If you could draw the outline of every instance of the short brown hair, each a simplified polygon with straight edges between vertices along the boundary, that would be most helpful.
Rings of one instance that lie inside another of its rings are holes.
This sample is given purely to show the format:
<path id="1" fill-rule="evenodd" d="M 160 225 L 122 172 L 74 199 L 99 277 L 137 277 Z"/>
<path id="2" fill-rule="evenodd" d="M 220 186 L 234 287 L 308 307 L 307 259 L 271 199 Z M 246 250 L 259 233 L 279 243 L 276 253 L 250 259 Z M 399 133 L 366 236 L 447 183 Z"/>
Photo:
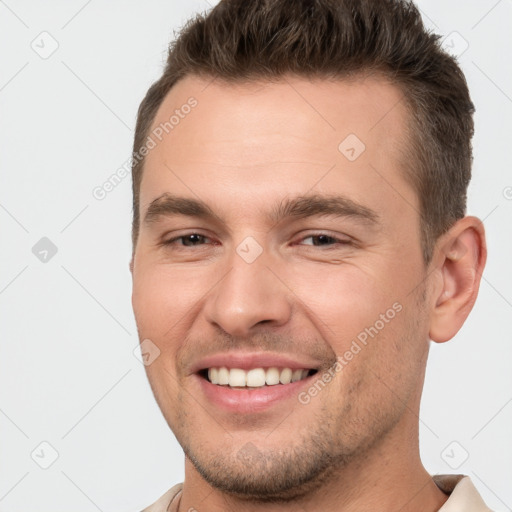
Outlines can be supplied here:
<path id="1" fill-rule="evenodd" d="M 359 73 L 379 72 L 400 87 L 407 102 L 410 119 L 406 152 L 410 156 L 405 177 L 419 196 L 422 249 L 425 263 L 429 263 L 435 241 L 457 220 L 465 215 L 467 187 L 471 178 L 473 122 L 474 109 L 465 78 L 456 61 L 442 49 L 439 36 L 428 32 L 424 26 L 419 11 L 412 2 L 403 0 L 223 0 L 207 14 L 198 16 L 187 23 L 170 47 L 164 74 L 149 89 L 139 108 L 134 141 L 134 152 L 143 146 L 157 112 L 169 90 L 184 76 L 217 77 L 229 82 L 279 78 L 287 74 L 308 77 L 346 78 Z M 132 238 L 135 252 L 139 226 L 139 196 L 144 160 L 134 158 L 132 166 L 133 190 L 133 215 Z"/>

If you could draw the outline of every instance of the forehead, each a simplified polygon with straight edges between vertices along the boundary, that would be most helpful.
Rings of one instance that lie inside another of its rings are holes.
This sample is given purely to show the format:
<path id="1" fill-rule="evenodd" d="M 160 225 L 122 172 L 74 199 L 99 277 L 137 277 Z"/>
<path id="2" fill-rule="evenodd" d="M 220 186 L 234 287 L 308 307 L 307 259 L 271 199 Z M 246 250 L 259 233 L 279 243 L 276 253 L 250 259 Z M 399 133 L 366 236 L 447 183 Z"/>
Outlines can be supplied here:
<path id="1" fill-rule="evenodd" d="M 227 83 L 217 79 L 189 76 L 178 82 L 165 98 L 156 115 L 149 134 L 157 142 L 146 158 L 140 199 L 141 209 L 161 194 L 179 189 L 182 195 L 208 195 L 217 201 L 230 190 L 241 199 L 236 183 L 243 184 L 245 193 L 254 197 L 259 194 L 267 196 L 292 192 L 295 187 L 300 194 L 315 186 L 317 192 L 332 191 L 332 187 L 340 185 L 357 199 L 377 193 L 375 185 L 387 181 L 389 196 L 397 200 L 396 187 L 404 189 L 398 195 L 407 194 L 409 202 L 415 202 L 415 197 L 402 176 L 406 161 L 408 110 L 401 90 L 380 76 L 343 80 L 310 79 L 288 76 L 273 82 L 262 80 L 240 83 Z"/>

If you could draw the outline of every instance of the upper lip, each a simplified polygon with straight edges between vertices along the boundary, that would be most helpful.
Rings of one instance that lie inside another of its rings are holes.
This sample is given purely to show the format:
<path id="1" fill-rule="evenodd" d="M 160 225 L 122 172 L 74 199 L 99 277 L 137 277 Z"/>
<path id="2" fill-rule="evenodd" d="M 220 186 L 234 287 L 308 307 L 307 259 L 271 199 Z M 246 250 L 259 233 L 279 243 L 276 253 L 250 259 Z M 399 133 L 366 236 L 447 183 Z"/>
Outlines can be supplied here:
<path id="1" fill-rule="evenodd" d="M 299 359 L 291 355 L 281 353 L 261 352 L 238 352 L 232 351 L 230 352 L 218 353 L 201 359 L 192 366 L 191 370 L 195 373 L 208 368 L 217 367 L 237 368 L 246 370 L 263 367 L 265 368 L 272 367 L 296 369 L 318 369 L 322 363 L 313 359 L 303 358 Z"/>

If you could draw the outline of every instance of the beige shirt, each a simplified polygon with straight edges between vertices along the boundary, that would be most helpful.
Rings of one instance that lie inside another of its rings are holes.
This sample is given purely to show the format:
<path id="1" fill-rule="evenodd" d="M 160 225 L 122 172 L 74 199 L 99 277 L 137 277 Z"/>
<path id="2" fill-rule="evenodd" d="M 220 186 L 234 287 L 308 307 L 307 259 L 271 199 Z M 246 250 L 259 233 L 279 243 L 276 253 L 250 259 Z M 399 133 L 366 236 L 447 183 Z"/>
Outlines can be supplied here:
<path id="1" fill-rule="evenodd" d="M 485 504 L 469 477 L 464 475 L 434 475 L 432 478 L 438 487 L 445 493 L 451 495 L 438 512 L 493 512 Z M 179 483 L 169 490 L 154 503 L 150 506 L 143 510 L 143 512 L 177 512 L 180 502 L 183 483 Z"/>

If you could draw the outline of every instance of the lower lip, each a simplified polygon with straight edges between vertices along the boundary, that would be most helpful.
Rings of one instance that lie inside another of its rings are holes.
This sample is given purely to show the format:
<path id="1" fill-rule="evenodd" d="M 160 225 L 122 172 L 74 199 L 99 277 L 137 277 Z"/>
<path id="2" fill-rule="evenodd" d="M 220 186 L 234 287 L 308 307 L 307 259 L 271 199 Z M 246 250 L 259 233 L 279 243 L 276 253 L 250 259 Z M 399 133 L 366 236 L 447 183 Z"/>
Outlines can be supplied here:
<path id="1" fill-rule="evenodd" d="M 195 378 L 199 379 L 199 384 L 208 401 L 218 407 L 226 411 L 233 413 L 241 413 L 245 414 L 261 412 L 286 400 L 294 399 L 299 403 L 298 396 L 302 389 L 310 386 L 310 379 L 315 375 L 311 375 L 304 379 L 284 385 L 280 384 L 255 388 L 238 389 L 227 386 L 220 386 L 212 383 L 202 376 L 195 374 Z"/>

